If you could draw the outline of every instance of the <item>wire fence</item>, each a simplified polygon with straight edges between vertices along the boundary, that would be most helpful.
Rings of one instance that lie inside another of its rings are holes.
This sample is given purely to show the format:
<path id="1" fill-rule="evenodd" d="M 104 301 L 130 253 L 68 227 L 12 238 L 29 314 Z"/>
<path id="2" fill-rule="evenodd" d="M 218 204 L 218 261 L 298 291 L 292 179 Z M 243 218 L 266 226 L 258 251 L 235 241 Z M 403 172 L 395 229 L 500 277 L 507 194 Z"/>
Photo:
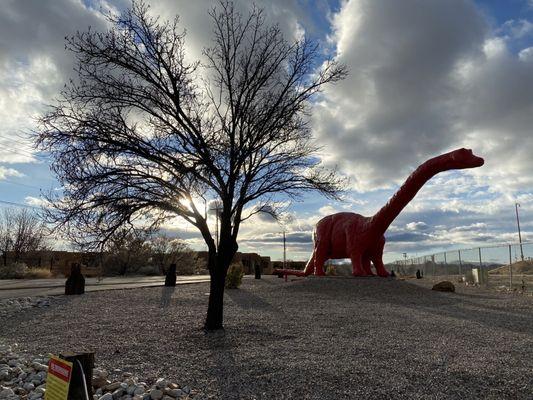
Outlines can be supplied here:
<path id="1" fill-rule="evenodd" d="M 414 275 L 418 273 L 425 277 L 440 278 L 472 285 L 485 285 L 491 288 L 502 290 L 518 291 L 526 293 L 533 293 L 533 241 L 528 243 L 481 247 L 448 251 L 412 258 L 407 258 L 393 262 L 388 266 L 400 275 Z"/>

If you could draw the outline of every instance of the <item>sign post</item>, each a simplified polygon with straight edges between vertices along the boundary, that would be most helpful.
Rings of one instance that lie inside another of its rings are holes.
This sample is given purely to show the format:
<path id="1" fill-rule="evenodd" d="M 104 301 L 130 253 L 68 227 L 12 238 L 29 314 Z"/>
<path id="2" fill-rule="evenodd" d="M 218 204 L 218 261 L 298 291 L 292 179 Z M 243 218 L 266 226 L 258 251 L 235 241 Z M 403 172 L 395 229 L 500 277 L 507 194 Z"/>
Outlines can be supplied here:
<path id="1" fill-rule="evenodd" d="M 48 366 L 48 371 L 46 385 L 45 400 L 67 400 L 68 397 L 70 381 L 72 376 L 73 364 L 56 356 L 51 356 Z"/>

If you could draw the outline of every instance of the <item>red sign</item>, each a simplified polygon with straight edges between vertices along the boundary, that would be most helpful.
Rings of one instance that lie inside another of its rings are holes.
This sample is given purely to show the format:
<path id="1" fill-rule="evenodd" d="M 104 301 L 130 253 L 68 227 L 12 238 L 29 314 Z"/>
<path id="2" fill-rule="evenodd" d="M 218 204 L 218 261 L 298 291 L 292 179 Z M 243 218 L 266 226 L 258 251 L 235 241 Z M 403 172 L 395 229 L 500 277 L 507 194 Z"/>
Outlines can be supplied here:
<path id="1" fill-rule="evenodd" d="M 51 358 L 49 362 L 49 366 L 48 373 L 49 373 L 66 382 L 70 381 L 72 370 L 72 366 L 70 363 L 68 364 L 57 358 Z"/>

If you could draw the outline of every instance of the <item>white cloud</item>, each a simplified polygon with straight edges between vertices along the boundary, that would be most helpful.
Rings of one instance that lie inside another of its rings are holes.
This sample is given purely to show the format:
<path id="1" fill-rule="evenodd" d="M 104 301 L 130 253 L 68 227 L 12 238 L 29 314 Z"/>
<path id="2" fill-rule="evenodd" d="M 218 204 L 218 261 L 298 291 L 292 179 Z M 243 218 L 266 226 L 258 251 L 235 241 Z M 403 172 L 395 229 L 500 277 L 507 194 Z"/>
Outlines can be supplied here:
<path id="1" fill-rule="evenodd" d="M 495 32 L 507 39 L 517 39 L 527 36 L 531 35 L 533 32 L 533 23 L 527 20 L 523 19 L 517 20 L 508 20 Z"/>
<path id="2" fill-rule="evenodd" d="M 318 209 L 319 214 L 325 216 L 337 213 L 340 212 L 334 206 L 330 205 L 326 205 Z"/>
<path id="3" fill-rule="evenodd" d="M 313 109 L 312 124 L 316 136 L 325 147 L 324 159 L 331 165 L 336 164 L 351 177 L 356 191 L 347 194 L 343 203 L 319 203 L 313 211 L 295 211 L 295 218 L 285 225 L 290 238 L 291 258 L 307 259 L 312 229 L 320 217 L 342 210 L 371 215 L 380 208 L 415 167 L 432 156 L 462 146 L 471 147 L 487 160 L 484 167 L 473 171 L 441 174 L 432 179 L 398 217 L 389 233 L 413 240 L 391 242 L 386 246 L 389 253 L 477 243 L 515 240 L 513 213 L 516 199 L 522 204 L 525 232 L 533 231 L 533 224 L 526 218 L 533 210 L 533 142 L 530 135 L 533 122 L 533 47 L 528 47 L 516 52 L 516 40 L 531 36 L 532 24 L 525 20 L 509 21 L 492 32 L 484 14 L 469 0 L 429 1 L 350 0 L 342 2 L 339 12 L 331 17 L 333 31 L 325 44 L 336 49 L 338 59 L 350 68 L 350 76 L 341 84 L 327 88 Z M 0 15 L 0 163 L 36 162 L 33 150 L 25 134 L 34 127 L 34 118 L 43 111 L 42 103 L 49 103 L 72 72 L 72 54 L 64 50 L 64 36 L 91 26 L 98 31 L 107 25 L 95 9 L 122 10 L 130 4 L 127 0 L 89 2 L 93 8 L 78 0 L 31 1 L 19 0 L 3 4 Z M 161 0 L 151 2 L 153 13 L 171 18 L 179 12 L 182 27 L 187 29 L 187 49 L 190 59 L 198 59 L 211 36 L 210 19 L 205 10 L 216 1 Z M 320 32 L 312 17 L 317 10 L 326 16 L 330 11 L 326 1 L 300 2 L 275 0 L 256 2 L 264 9 L 268 23 L 277 22 L 288 38 Z M 275 222 L 256 217 L 249 220 L 242 227 L 241 250 L 281 253 L 279 242 L 281 227 Z M 195 230 L 182 221 L 169 223 L 195 247 L 203 248 L 202 240 Z M 0 166 L 0 180 L 19 172 L 10 166 Z M 245 13 L 252 4 L 246 0 L 235 0 L 236 7 Z M 28 196 L 27 204 L 39 205 L 40 199 Z M 210 226 L 214 229 L 214 218 L 210 218 Z"/>
<path id="4" fill-rule="evenodd" d="M 26 196 L 25 199 L 25 203 L 33 207 L 50 207 L 50 203 L 46 200 L 44 198 L 31 196 Z"/>
<path id="5" fill-rule="evenodd" d="M 35 162 L 34 150 L 27 134 L 36 127 L 35 120 L 45 110 L 45 105 L 58 95 L 59 90 L 72 73 L 73 58 L 64 48 L 64 38 L 73 34 L 78 30 L 86 30 L 90 24 L 96 30 L 105 26 L 103 18 L 96 11 L 85 6 L 80 0 L 61 0 L 36 2 L 25 0 L 4 3 L 0 12 L 0 119 L 2 123 L 0 127 L 0 163 L 18 163 Z"/>
<path id="6" fill-rule="evenodd" d="M 387 186 L 406 177 L 410 169 L 431 156 L 452 148 L 464 137 L 455 127 L 457 110 L 454 101 L 462 89 L 453 79 L 452 74 L 457 65 L 473 56 L 479 57 L 486 30 L 485 20 L 470 1 L 431 2 L 415 0 L 403 2 L 353 0 L 345 3 L 334 19 L 334 33 L 331 38 L 337 45 L 338 59 L 349 67 L 349 77 L 339 85 L 328 88 L 314 113 L 314 129 L 329 154 L 325 158 L 331 164 L 338 164 L 342 170 L 351 176 L 355 187 L 362 191 Z"/>
<path id="7" fill-rule="evenodd" d="M 4 166 L 0 166 L 0 180 L 5 179 L 9 177 L 21 177 L 24 175 L 15 169 L 3 167 Z"/>
<path id="8" fill-rule="evenodd" d="M 533 61 L 533 47 L 528 47 L 526 48 L 521 50 L 518 55 L 520 60 L 526 62 L 528 62 Z"/>
<path id="9" fill-rule="evenodd" d="M 419 221 L 417 222 L 411 222 L 406 225 L 406 229 L 412 231 L 421 231 L 429 229 L 429 226 L 424 222 Z"/>

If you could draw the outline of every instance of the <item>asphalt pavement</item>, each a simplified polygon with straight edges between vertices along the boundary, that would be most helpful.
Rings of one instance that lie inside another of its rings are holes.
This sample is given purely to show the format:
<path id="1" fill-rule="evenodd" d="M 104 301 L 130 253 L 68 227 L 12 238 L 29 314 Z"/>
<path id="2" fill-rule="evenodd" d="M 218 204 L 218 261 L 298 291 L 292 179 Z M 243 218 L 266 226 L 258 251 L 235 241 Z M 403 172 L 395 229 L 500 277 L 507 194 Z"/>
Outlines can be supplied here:
<path id="1" fill-rule="evenodd" d="M 21 280 L 0 280 L 0 299 L 37 296 L 42 296 L 64 294 L 65 277 L 60 279 L 43 279 Z M 120 289 L 128 289 L 141 287 L 164 286 L 165 276 L 148 277 L 144 276 L 127 276 L 125 277 L 107 277 L 102 279 L 94 278 L 86 278 L 86 285 L 85 289 L 87 292 L 94 291 Z M 176 285 L 209 282 L 209 275 L 192 275 L 188 276 L 177 276 Z"/>

